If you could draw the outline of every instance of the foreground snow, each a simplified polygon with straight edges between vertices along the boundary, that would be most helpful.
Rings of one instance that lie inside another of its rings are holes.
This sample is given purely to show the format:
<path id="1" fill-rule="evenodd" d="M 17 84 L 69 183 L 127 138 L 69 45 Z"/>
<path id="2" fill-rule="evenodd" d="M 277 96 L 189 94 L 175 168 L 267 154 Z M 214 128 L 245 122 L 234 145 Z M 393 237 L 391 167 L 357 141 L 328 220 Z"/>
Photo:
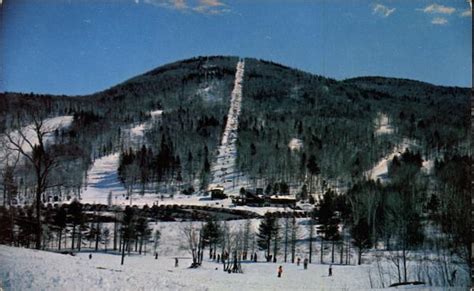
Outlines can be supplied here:
<path id="1" fill-rule="evenodd" d="M 120 267 L 120 255 L 94 254 L 93 260 L 88 259 L 88 254 L 84 253 L 74 257 L 72 256 L 26 249 L 22 249 L 0 246 L 0 258 L 2 262 L 0 266 L 0 274 L 3 287 L 7 290 L 191 290 L 207 290 L 204 286 L 198 284 L 191 286 L 190 282 L 183 281 L 178 277 L 179 270 L 174 274 L 167 274 L 168 270 L 167 266 L 158 264 L 150 257 L 143 258 L 135 257 L 127 258 L 127 265 Z"/>
<path id="2" fill-rule="evenodd" d="M 0 269 L 1 287 L 7 290 L 366 290 L 370 289 L 366 274 L 368 266 L 333 266 L 333 277 L 327 277 L 328 265 L 309 265 L 308 270 L 304 270 L 302 266 L 282 263 L 283 269 L 282 278 L 277 278 L 276 269 L 281 264 L 265 263 L 242 263 L 244 274 L 229 274 L 222 271 L 222 265 L 212 262 L 204 262 L 202 267 L 198 269 L 188 269 L 191 260 L 182 257 L 178 268 L 174 268 L 174 257 L 161 257 L 156 261 L 152 255 L 126 257 L 125 266 L 120 266 L 120 255 L 100 253 L 94 253 L 92 259 L 88 260 L 89 253 L 80 253 L 75 256 L 25 249 L 0 246 Z M 411 287 L 410 290 L 443 290 L 438 288 Z"/>

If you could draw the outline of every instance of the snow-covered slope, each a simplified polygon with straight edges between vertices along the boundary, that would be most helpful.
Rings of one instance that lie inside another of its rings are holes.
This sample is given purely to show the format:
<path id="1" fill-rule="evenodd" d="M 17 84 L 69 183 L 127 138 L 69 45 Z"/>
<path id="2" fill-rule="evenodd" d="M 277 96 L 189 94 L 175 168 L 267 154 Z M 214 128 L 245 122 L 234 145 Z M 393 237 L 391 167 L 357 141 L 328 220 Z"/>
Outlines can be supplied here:
<path id="1" fill-rule="evenodd" d="M 33 146 L 38 144 L 38 138 L 35 132 L 32 124 L 23 127 L 20 131 L 17 130 L 10 133 L 9 135 L 13 143 L 17 145 L 20 145 L 22 150 L 26 152 L 31 152 Z M 73 116 L 66 115 L 68 116 L 59 116 L 43 120 L 41 128 L 42 132 L 46 132 L 44 139 L 44 143 L 50 143 L 54 141 L 54 131 L 69 127 L 73 120 Z M 8 155 L 8 147 L 15 148 L 10 142 L 6 135 L 0 135 L 0 145 L 5 148 L 0 150 L 0 160 L 1 160 Z M 1 165 L 6 163 L 2 163 Z"/>
<path id="2" fill-rule="evenodd" d="M 164 260 L 156 261 L 150 257 L 129 257 L 125 266 L 120 266 L 120 255 L 94 254 L 92 260 L 87 259 L 88 254 L 81 253 L 77 256 L 73 256 L 34 250 L 0 246 L 0 268 L 1 286 L 6 290 L 129 290 L 207 290 L 203 285 L 195 281 L 184 280 L 179 276 L 180 270 L 171 269 L 171 260 Z"/>
<path id="3" fill-rule="evenodd" d="M 87 188 L 85 188 L 81 194 L 81 203 L 94 203 L 107 204 L 109 193 L 112 192 L 112 204 L 127 205 L 130 203 L 126 198 L 126 190 L 119 180 L 117 172 L 120 156 L 119 152 L 96 159 L 88 172 L 87 179 Z M 162 110 L 155 110 L 148 113 L 152 116 L 149 121 L 133 126 L 126 131 L 129 135 L 128 143 L 127 146 L 138 146 L 144 143 L 143 142 L 145 131 L 151 128 L 153 122 L 160 118 L 163 112 Z M 156 196 L 151 197 L 137 197 L 142 202 L 134 204 L 142 205 L 147 204 L 152 205 L 156 200 Z"/>
<path id="4" fill-rule="evenodd" d="M 211 187 L 218 184 L 224 186 L 227 193 L 232 192 L 232 194 L 236 194 L 242 185 L 236 186 L 236 180 L 240 177 L 235 168 L 235 160 L 237 156 L 237 145 L 236 147 L 238 124 L 241 110 L 242 94 L 242 86 L 245 64 L 243 60 L 240 60 L 237 65 L 234 84 L 234 88 L 231 94 L 230 106 L 227 118 L 227 122 L 222 137 L 217 156 L 211 167 L 212 177 Z M 238 182 L 241 182 L 245 179 L 242 179 Z"/>
<path id="5" fill-rule="evenodd" d="M 366 290 L 367 286 L 366 277 L 363 273 L 366 268 L 351 266 L 342 267 L 334 266 L 334 277 L 327 277 L 327 266 L 321 265 L 312 265 L 306 270 L 293 264 L 283 264 L 283 278 L 277 278 L 276 271 L 278 265 L 270 263 L 253 263 L 243 264 L 244 274 L 229 274 L 222 271 L 222 265 L 206 261 L 200 269 L 188 269 L 191 260 L 181 257 L 179 268 L 174 268 L 174 257 L 161 257 L 156 261 L 153 256 L 137 256 L 127 257 L 125 266 L 120 266 L 120 255 L 94 253 L 92 259 L 88 260 L 88 253 L 82 253 L 74 256 L 24 249 L 0 246 L 0 276 L 3 287 L 7 290 L 316 290 Z"/>

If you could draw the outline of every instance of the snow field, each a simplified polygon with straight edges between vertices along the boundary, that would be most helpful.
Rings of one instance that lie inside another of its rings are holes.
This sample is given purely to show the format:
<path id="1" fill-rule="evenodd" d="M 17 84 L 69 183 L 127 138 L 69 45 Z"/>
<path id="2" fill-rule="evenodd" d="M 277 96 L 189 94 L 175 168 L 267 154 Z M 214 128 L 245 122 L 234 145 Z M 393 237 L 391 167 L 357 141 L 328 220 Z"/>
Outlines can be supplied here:
<path id="1" fill-rule="evenodd" d="M 208 259 L 209 248 L 204 249 L 204 263 L 199 269 L 187 269 L 191 263 L 190 251 L 184 247 L 186 243 L 182 230 L 191 223 L 197 228 L 201 228 L 202 222 L 151 222 L 149 227 L 162 233 L 158 249 L 159 257 L 156 261 L 153 255 L 153 242 L 148 243 L 147 255 L 139 255 L 135 253 L 125 257 L 125 265 L 120 265 L 120 254 L 111 252 L 113 243 L 111 238 L 108 254 L 103 252 L 103 245 L 100 245 L 101 252 L 89 252 L 84 244 L 83 250 L 75 256 L 11 247 L 0 245 L 0 286 L 8 290 L 259 290 L 380 290 L 371 288 L 369 277 L 371 275 L 373 288 L 381 288 L 380 275 L 384 277 L 385 287 L 396 281 L 394 265 L 387 259 L 389 252 L 372 251 L 364 256 L 364 264 L 360 266 L 354 265 L 356 258 L 355 249 L 352 248 L 351 265 L 336 265 L 339 260 L 339 252 L 336 246 L 336 262 L 333 266 L 333 277 L 328 276 L 329 264 L 319 264 L 320 242 L 314 241 L 313 263 L 305 271 L 302 265 L 290 264 L 291 255 L 289 250 L 288 263 L 283 263 L 284 219 L 280 219 L 281 244 L 277 263 L 264 263 L 264 252 L 256 250 L 259 260 L 257 264 L 246 260 L 242 262 L 243 274 L 230 274 L 223 272 L 222 265 Z M 296 257 L 307 258 L 308 234 L 307 219 L 297 219 L 298 230 L 297 234 Z M 434 279 L 438 271 L 432 261 L 437 256 L 432 253 L 425 253 L 424 264 L 429 264 L 421 271 L 431 272 Z M 243 220 L 227 221 L 227 225 L 232 235 L 237 235 L 247 221 Z M 451 288 L 411 286 L 387 289 L 434 290 L 465 290 L 465 288 Z M 409 261 L 410 271 L 408 280 L 415 280 L 416 261 Z M 458 268 L 458 284 L 470 274 Z M 251 219 L 251 228 L 254 233 L 258 230 L 260 219 Z M 330 263 L 330 243 L 326 242 L 325 262 Z M 283 266 L 283 278 L 277 278 L 277 267 Z M 180 259 L 178 268 L 173 267 L 176 256 Z M 103 226 L 113 230 L 113 223 L 104 223 Z M 252 252 L 252 241 L 248 249 Z M 377 255 L 381 258 L 378 264 Z M 70 246 L 70 238 L 66 245 Z M 92 253 L 92 259 L 87 258 Z"/>

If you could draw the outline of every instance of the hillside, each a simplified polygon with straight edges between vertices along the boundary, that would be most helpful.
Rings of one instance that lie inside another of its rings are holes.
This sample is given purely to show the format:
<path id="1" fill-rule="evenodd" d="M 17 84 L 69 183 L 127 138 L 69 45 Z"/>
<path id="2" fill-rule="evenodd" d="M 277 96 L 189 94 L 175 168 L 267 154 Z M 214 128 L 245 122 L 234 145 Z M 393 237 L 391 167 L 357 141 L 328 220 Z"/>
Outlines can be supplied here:
<path id="1" fill-rule="evenodd" d="M 307 184 L 311 191 L 323 182 L 332 186 L 345 188 L 365 177 L 364 173 L 377 165 L 381 158 L 387 155 L 405 139 L 409 139 L 413 151 L 419 152 L 426 161 L 450 152 L 467 153 L 467 137 L 469 122 L 469 89 L 436 86 L 416 81 L 375 77 L 365 77 L 338 81 L 310 74 L 278 64 L 254 59 L 246 59 L 246 70 L 244 76 L 242 111 L 238 128 L 237 155 L 237 169 L 259 186 L 264 188 L 270 183 L 283 182 L 298 186 Z M 206 164 L 212 164 L 226 121 L 237 57 L 198 57 L 163 66 L 128 80 L 107 90 L 86 96 L 45 96 L 4 93 L 0 96 L 2 119 L 6 127 L 14 127 L 19 112 L 25 116 L 20 122 L 28 125 L 33 108 L 39 116 L 48 117 L 66 115 L 74 115 L 73 125 L 59 135 L 69 143 L 81 146 L 86 164 L 99 157 L 127 150 L 128 145 L 145 146 L 151 160 L 162 152 L 163 170 L 150 179 L 172 181 L 179 177 L 183 184 L 195 185 L 194 178 L 207 179 L 208 171 Z M 142 133 L 140 145 L 129 141 L 128 129 L 148 121 L 147 129 Z M 381 115 L 387 120 L 392 132 L 380 135 L 376 133 Z M 161 118 L 151 123 L 150 112 L 162 110 Z M 298 150 L 290 150 L 288 144 L 293 141 L 299 144 Z M 319 177 L 316 185 L 311 176 Z"/>

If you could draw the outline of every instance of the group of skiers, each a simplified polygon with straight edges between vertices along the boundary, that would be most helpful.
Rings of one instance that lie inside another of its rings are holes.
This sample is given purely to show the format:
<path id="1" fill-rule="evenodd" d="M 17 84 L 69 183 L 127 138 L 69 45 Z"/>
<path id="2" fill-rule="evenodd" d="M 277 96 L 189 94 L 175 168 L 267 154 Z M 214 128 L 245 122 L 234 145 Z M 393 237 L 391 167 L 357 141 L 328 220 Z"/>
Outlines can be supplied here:
<path id="1" fill-rule="evenodd" d="M 277 276 L 279 279 L 282 275 L 283 271 L 283 267 L 280 265 L 277 270 Z M 308 260 L 306 257 L 303 262 L 304 269 L 306 270 L 308 266 Z M 329 265 L 328 275 L 329 277 L 332 276 L 332 265 L 333 264 Z M 175 259 L 175 267 L 178 267 L 179 261 L 177 257 Z M 297 266 L 300 266 L 301 260 L 301 259 L 299 256 L 297 259 Z M 89 256 L 89 259 L 93 258 L 92 257 L 91 253 Z M 256 255 L 257 257 L 256 253 L 255 256 L 251 256 L 254 258 L 252 259 L 256 259 Z M 155 254 L 155 259 L 157 258 L 157 254 Z M 227 255 L 225 254 L 222 256 L 224 257 Z"/>
<path id="2" fill-rule="evenodd" d="M 277 276 L 279 279 L 282 275 L 283 271 L 283 267 L 280 265 L 277 270 Z M 304 269 L 306 270 L 308 266 L 308 260 L 306 257 L 303 262 Z M 329 265 L 328 276 L 331 277 L 332 275 L 332 265 L 333 264 Z M 297 260 L 297 266 L 300 266 L 301 260 L 302 259 L 298 257 Z"/>
<path id="3" fill-rule="evenodd" d="M 308 265 L 308 260 L 306 257 L 303 262 L 304 269 L 306 270 Z M 299 256 L 297 259 L 297 266 L 300 266 L 301 260 L 301 259 Z"/>

